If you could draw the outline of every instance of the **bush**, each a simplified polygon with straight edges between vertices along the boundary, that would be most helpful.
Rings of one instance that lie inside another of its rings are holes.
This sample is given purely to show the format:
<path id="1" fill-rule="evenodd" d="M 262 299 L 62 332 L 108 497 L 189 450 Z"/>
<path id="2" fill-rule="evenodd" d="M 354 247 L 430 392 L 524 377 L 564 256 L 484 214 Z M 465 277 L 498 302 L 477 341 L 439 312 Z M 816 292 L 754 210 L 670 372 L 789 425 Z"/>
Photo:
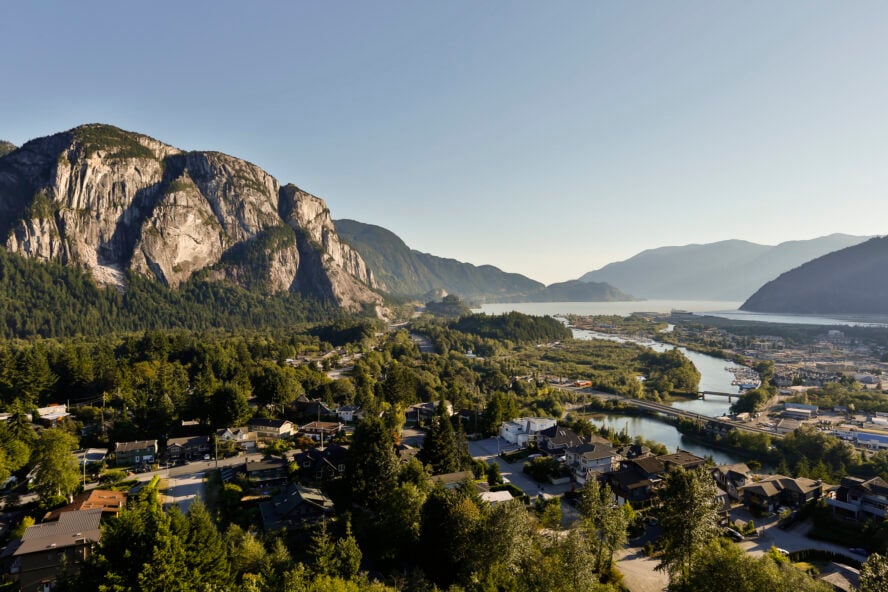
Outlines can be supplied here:
<path id="1" fill-rule="evenodd" d="M 118 484 L 128 477 L 126 471 L 119 469 L 109 469 L 102 473 L 99 478 L 99 482 L 104 485 L 113 485 Z"/>

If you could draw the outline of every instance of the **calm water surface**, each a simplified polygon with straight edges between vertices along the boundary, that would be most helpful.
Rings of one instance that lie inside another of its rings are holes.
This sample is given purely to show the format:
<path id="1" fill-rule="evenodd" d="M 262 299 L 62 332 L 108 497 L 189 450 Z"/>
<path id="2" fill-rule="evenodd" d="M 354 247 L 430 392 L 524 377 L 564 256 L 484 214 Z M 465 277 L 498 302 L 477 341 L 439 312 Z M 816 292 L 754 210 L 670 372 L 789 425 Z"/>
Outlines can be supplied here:
<path id="1" fill-rule="evenodd" d="M 639 416 L 611 415 L 594 415 L 587 420 L 598 428 L 609 427 L 619 433 L 625 430 L 631 437 L 640 436 L 646 439 L 662 443 L 672 452 L 680 448 L 702 457 L 709 455 L 719 464 L 730 464 L 744 461 L 741 457 L 737 457 L 730 454 L 686 439 L 671 424 L 648 417 Z"/>

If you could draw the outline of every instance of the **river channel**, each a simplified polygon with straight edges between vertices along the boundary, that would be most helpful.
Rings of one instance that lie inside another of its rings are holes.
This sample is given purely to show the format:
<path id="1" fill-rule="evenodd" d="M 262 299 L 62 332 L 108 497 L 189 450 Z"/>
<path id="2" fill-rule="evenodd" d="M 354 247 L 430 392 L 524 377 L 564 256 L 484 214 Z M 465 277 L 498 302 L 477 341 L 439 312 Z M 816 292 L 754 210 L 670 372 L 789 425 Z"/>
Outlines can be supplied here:
<path id="1" fill-rule="evenodd" d="M 614 414 L 600 414 L 592 417 L 588 420 L 599 427 L 608 426 L 619 432 L 624 430 L 632 437 L 638 436 L 665 444 L 671 452 L 679 448 L 701 456 L 709 455 L 718 463 L 728 463 L 741 462 L 740 458 L 716 449 L 688 440 L 668 421 L 646 416 L 629 416 Z M 700 390 L 730 393 L 738 393 L 738 387 L 732 384 L 735 375 L 727 369 L 738 365 L 733 362 L 681 348 L 679 348 L 694 364 L 701 374 Z M 712 396 L 705 400 L 693 399 L 672 402 L 674 407 L 704 415 L 715 417 L 727 414 L 730 404 L 727 397 Z M 511 303 L 507 304 L 485 304 L 481 311 L 491 314 L 499 314 L 512 309 L 527 314 L 551 314 L 552 307 L 560 305 L 563 314 L 574 313 L 566 303 Z M 649 340 L 639 340 L 585 330 L 573 329 L 573 336 L 578 339 L 602 339 L 620 342 L 633 342 L 662 352 L 674 346 Z M 629 314 L 633 310 L 604 311 L 576 311 L 576 314 Z M 639 310 L 649 303 L 637 302 L 633 303 Z M 697 310 L 705 310 L 705 303 Z M 545 307 L 547 312 L 536 310 Z M 685 306 L 691 310 L 695 308 Z"/>
<path id="2" fill-rule="evenodd" d="M 711 455 L 717 463 L 740 463 L 741 459 L 730 454 L 687 439 L 670 423 L 646 416 L 628 416 L 612 414 L 602 414 L 591 417 L 589 421 L 599 427 L 609 427 L 618 432 L 624 431 L 633 437 L 640 435 L 646 439 L 663 443 L 671 451 L 680 448 L 701 456 Z M 700 390 L 730 393 L 738 392 L 738 387 L 732 384 L 735 375 L 727 369 L 737 365 L 730 361 L 688 350 L 684 348 L 679 348 L 694 364 L 701 374 Z M 713 417 L 726 414 L 730 405 L 727 397 L 713 396 L 707 399 L 692 399 L 672 402 L 673 407 Z M 574 337 L 578 339 L 603 339 L 620 342 L 633 342 L 662 352 L 674 346 L 648 340 L 637 340 L 586 330 L 573 329 Z"/>

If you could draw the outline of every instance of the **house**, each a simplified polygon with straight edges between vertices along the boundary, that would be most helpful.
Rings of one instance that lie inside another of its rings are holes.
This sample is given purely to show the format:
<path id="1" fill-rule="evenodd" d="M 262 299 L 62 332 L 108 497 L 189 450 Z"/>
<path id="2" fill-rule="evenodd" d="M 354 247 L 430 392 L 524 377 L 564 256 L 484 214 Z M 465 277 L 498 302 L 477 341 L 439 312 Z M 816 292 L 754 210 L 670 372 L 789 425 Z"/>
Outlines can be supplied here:
<path id="1" fill-rule="evenodd" d="M 862 520 L 873 518 L 879 521 L 884 520 L 888 511 L 888 482 L 879 477 L 875 477 L 867 480 L 856 477 L 844 477 L 834 494 L 827 497 L 826 503 L 836 513 Z"/>
<path id="2" fill-rule="evenodd" d="M 705 459 L 683 450 L 679 450 L 675 453 L 657 456 L 638 457 L 620 460 L 620 469 L 605 476 L 619 503 L 629 502 L 634 507 L 641 507 L 649 504 L 654 495 L 662 485 L 666 473 L 670 470 L 681 468 L 688 470 L 705 465 Z"/>
<path id="3" fill-rule="evenodd" d="M 324 482 L 340 478 L 345 474 L 346 459 L 348 447 L 332 444 L 323 448 L 313 448 L 296 455 L 294 459 L 300 470 L 300 475 L 308 481 L 317 482 Z"/>
<path id="4" fill-rule="evenodd" d="M 288 464 L 286 460 L 268 457 L 260 461 L 247 461 L 245 464 L 245 471 L 247 479 L 252 483 L 260 486 L 287 479 L 287 474 Z"/>
<path id="5" fill-rule="evenodd" d="M 221 429 L 216 432 L 217 437 L 220 442 L 235 442 L 240 449 L 246 451 L 256 449 L 258 436 L 256 432 L 251 431 L 246 427 L 237 427 L 235 428 L 227 428 Z"/>
<path id="6" fill-rule="evenodd" d="M 289 420 L 281 419 L 254 418 L 248 422 L 247 427 L 249 431 L 255 432 L 259 441 L 265 441 L 276 440 L 292 436 L 294 432 L 294 426 Z"/>
<path id="7" fill-rule="evenodd" d="M 329 422 L 315 421 L 304 425 L 299 428 L 299 433 L 307 436 L 313 440 L 324 442 L 329 440 L 341 431 L 343 424 L 339 422 Z"/>
<path id="8" fill-rule="evenodd" d="M 293 405 L 298 415 L 302 417 L 308 417 L 315 418 L 335 416 L 338 414 L 325 404 L 320 398 L 310 399 L 306 395 L 302 395 L 296 399 Z"/>
<path id="9" fill-rule="evenodd" d="M 260 510 L 264 529 L 268 532 L 276 531 L 288 527 L 298 526 L 306 522 L 316 521 L 334 513 L 333 502 L 319 490 L 291 482 L 282 492 L 271 499 L 260 504 Z"/>
<path id="10" fill-rule="evenodd" d="M 121 442 L 115 443 L 115 457 L 117 466 L 129 466 L 154 462 L 157 454 L 157 440 L 146 440 L 144 441 Z"/>
<path id="11" fill-rule="evenodd" d="M 167 452 L 168 456 L 171 460 L 200 458 L 210 451 L 210 444 L 208 436 L 194 436 L 190 437 L 172 438 L 167 441 Z"/>
<path id="12" fill-rule="evenodd" d="M 628 445 L 622 446 L 616 449 L 616 453 L 624 459 L 632 459 L 652 456 L 650 448 L 639 444 L 630 444 Z M 606 439 L 600 438 L 606 443 L 608 442 Z"/>
<path id="13" fill-rule="evenodd" d="M 435 415 L 439 402 L 433 401 L 431 402 L 424 402 L 413 405 L 407 408 L 405 414 L 407 421 L 413 421 L 419 423 L 428 423 Z M 449 416 L 453 416 L 453 406 L 451 402 L 445 400 L 445 413 Z"/>
<path id="14" fill-rule="evenodd" d="M 13 553 L 13 563 L 10 572 L 23 591 L 50 590 L 59 577 L 78 573 L 81 565 L 89 556 L 93 544 L 98 543 L 101 538 L 100 522 L 103 511 L 99 508 L 67 512 L 60 515 L 58 520 L 30 526 L 25 532 L 20 545 Z"/>
<path id="15" fill-rule="evenodd" d="M 471 471 L 462 471 L 460 472 L 450 473 L 435 475 L 430 478 L 433 483 L 442 485 L 447 489 L 452 489 L 458 486 L 466 480 L 472 481 L 475 477 Z"/>
<path id="16" fill-rule="evenodd" d="M 81 466 L 85 463 L 88 467 L 101 465 L 105 460 L 109 450 L 105 448 L 89 448 L 73 452 L 79 466 Z"/>
<path id="17" fill-rule="evenodd" d="M 53 404 L 46 407 L 38 408 L 36 411 L 36 415 L 34 418 L 35 423 L 39 421 L 43 425 L 46 427 L 55 427 L 58 423 L 58 421 L 70 415 L 67 411 L 67 406 L 64 404 Z"/>
<path id="18" fill-rule="evenodd" d="M 551 456 L 556 457 L 564 455 L 567 449 L 577 447 L 583 444 L 584 440 L 572 430 L 566 427 L 556 425 L 539 432 L 537 439 L 537 445 L 540 451 Z"/>
<path id="19" fill-rule="evenodd" d="M 536 441 L 537 435 L 541 432 L 557 425 L 556 420 L 551 418 L 530 417 L 526 417 L 504 422 L 503 423 L 500 430 L 500 436 L 509 443 L 524 446 L 529 442 Z"/>
<path id="20" fill-rule="evenodd" d="M 360 418 L 361 414 L 361 407 L 354 405 L 345 405 L 340 407 L 336 410 L 336 414 L 343 423 L 351 423 Z"/>
<path id="21" fill-rule="evenodd" d="M 772 512 L 779 506 L 797 506 L 813 499 L 818 499 L 822 494 L 823 487 L 822 482 L 800 477 L 792 478 L 781 475 L 772 475 L 762 480 L 746 485 L 739 490 L 744 504 L 750 508 L 763 512 Z"/>
<path id="22" fill-rule="evenodd" d="M 706 459 L 693 454 L 685 450 L 678 449 L 676 453 L 661 455 L 656 457 L 665 467 L 667 471 L 675 468 L 681 468 L 688 470 L 705 465 Z"/>
<path id="23" fill-rule="evenodd" d="M 616 451 L 610 444 L 594 443 L 584 443 L 564 450 L 565 464 L 571 469 L 574 479 L 579 485 L 583 485 L 595 474 L 607 473 L 613 470 L 621 458 Z"/>
<path id="24" fill-rule="evenodd" d="M 503 503 L 508 503 L 514 499 L 511 493 L 507 490 L 493 492 L 493 491 L 480 492 L 480 498 L 492 505 Z"/>
<path id="25" fill-rule="evenodd" d="M 744 463 L 738 463 L 729 465 L 719 465 L 712 469 L 711 473 L 719 488 L 725 491 L 732 500 L 739 501 L 741 498 L 740 489 L 752 482 L 751 473 L 749 467 Z"/>
<path id="26" fill-rule="evenodd" d="M 127 492 L 95 489 L 77 495 L 73 498 L 72 502 L 65 506 L 56 509 L 46 515 L 44 522 L 58 520 L 62 514 L 68 512 L 95 509 L 100 509 L 102 512 L 102 518 L 115 517 L 119 515 L 120 511 L 126 504 L 127 496 Z"/>

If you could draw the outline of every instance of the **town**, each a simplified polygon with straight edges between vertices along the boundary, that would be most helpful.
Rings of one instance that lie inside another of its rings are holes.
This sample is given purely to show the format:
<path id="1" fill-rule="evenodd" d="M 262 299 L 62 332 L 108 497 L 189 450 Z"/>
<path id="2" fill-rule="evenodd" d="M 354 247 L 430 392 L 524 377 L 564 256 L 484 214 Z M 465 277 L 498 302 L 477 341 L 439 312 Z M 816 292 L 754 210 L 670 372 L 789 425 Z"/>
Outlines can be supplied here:
<path id="1" fill-rule="evenodd" d="M 511 579 L 540 577 L 526 560 L 568 552 L 589 554 L 575 589 L 654 589 L 704 576 L 700 566 L 675 559 L 677 494 L 694 501 L 690 511 L 705 533 L 692 544 L 733 562 L 753 561 L 764 572 L 785 563 L 783 577 L 808 572 L 805 586 L 853 590 L 868 555 L 888 547 L 888 532 L 878 526 L 886 516 L 888 462 L 878 427 L 888 424 L 884 414 L 795 402 L 805 385 L 791 385 L 760 410 L 727 418 L 661 418 L 685 423 L 686 433 L 746 452 L 748 461 L 723 464 L 681 448 L 670 450 L 656 442 L 599 429 L 583 418 L 606 410 L 660 415 L 656 407 L 645 407 L 645 391 L 625 392 L 609 372 L 554 376 L 543 358 L 573 344 L 561 322 L 511 315 L 512 350 L 484 336 L 506 318 L 473 318 L 470 332 L 465 321 L 417 321 L 407 330 L 341 332 L 357 339 L 334 345 L 306 336 L 283 348 L 266 337 L 250 342 L 222 339 L 209 348 L 181 335 L 146 334 L 118 349 L 118 368 L 136 368 L 143 376 L 114 394 L 89 395 L 75 403 L 22 409 L 22 394 L 0 420 L 0 435 L 7 455 L 2 526 L 7 542 L 0 556 L 8 587 L 25 590 L 52 583 L 88 590 L 96 573 L 118 573 L 104 539 L 122 517 L 167 508 L 162 516 L 214 516 L 229 546 L 255 545 L 313 565 L 340 546 L 352 549 L 347 569 L 308 567 L 308 571 L 264 573 L 256 565 L 226 566 L 232 583 L 343 578 L 361 586 L 411 590 L 434 584 L 473 590 L 472 580 L 505 560 L 513 563 Z M 674 384 L 687 373 L 676 355 L 594 341 L 575 346 L 598 354 L 601 367 L 618 356 L 650 378 L 646 389 L 668 376 Z M 100 349 L 42 352 L 52 372 L 93 358 Z M 487 556 L 483 565 L 466 560 L 479 544 L 515 547 L 517 539 L 526 556 Z M 13 363 L 40 354 L 28 348 L 8 354 L 10 371 L 30 375 L 29 367 Z M 400 582 L 385 573 L 405 567 L 415 570 L 415 582 Z M 439 538 L 459 524 L 481 539 Z M 509 536 L 480 535 L 495 524 L 509 524 Z M 451 512 L 467 504 L 473 508 L 469 523 Z M 160 417 L 156 401 L 156 396 L 175 402 Z M 215 374 L 213 358 L 230 360 L 228 369 Z M 540 344 L 522 333 L 550 332 Z M 203 405 L 194 405 L 194 388 L 204 388 Z M 29 455 L 16 454 L 14 440 L 33 450 Z M 576 583 L 579 573 L 548 574 Z M 186 368 L 185 359 L 210 362 Z"/>

